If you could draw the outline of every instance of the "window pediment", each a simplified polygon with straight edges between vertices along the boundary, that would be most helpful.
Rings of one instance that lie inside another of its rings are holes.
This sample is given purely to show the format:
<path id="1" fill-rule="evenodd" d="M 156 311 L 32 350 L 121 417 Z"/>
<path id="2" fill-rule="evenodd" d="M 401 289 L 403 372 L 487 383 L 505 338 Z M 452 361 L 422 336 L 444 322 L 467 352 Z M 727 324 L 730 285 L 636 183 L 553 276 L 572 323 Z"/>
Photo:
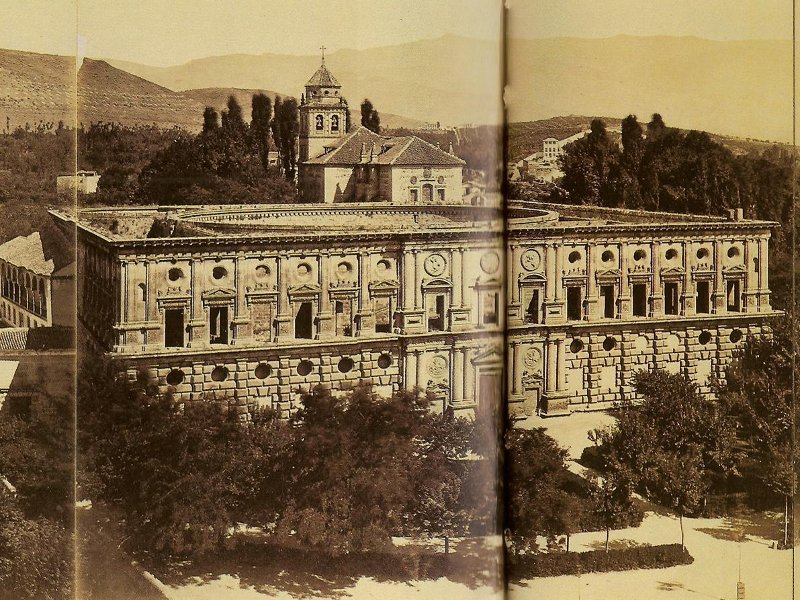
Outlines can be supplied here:
<path id="1" fill-rule="evenodd" d="M 661 275 L 662 279 L 681 279 L 685 274 L 685 269 L 675 266 L 677 267 L 671 267 L 665 268 L 661 270 Z"/>
<path id="2" fill-rule="evenodd" d="M 452 288 L 452 284 L 449 280 L 442 278 L 431 278 L 423 280 L 423 288 L 428 289 L 444 289 L 448 290 Z"/>
<path id="3" fill-rule="evenodd" d="M 621 271 L 617 269 L 598 270 L 595 274 L 597 281 L 610 282 L 614 282 L 618 281 L 621 277 Z"/>
<path id="4" fill-rule="evenodd" d="M 210 290 L 202 293 L 201 298 L 204 304 L 226 304 L 231 302 L 235 299 L 236 293 L 234 289 L 217 288 L 217 289 Z"/>
<path id="5" fill-rule="evenodd" d="M 481 365 L 496 365 L 503 362 L 504 358 L 504 354 L 502 350 L 499 346 L 493 346 L 479 353 L 475 357 L 471 359 L 471 363 L 476 366 Z"/>

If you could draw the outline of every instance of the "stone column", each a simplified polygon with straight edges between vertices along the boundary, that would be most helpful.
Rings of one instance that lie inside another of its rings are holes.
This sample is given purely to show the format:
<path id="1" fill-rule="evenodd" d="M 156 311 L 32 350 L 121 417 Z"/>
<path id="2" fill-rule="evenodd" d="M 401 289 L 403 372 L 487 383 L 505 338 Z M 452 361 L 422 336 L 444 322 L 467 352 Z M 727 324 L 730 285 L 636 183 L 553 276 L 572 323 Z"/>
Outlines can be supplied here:
<path id="1" fill-rule="evenodd" d="M 556 343 L 557 358 L 556 361 L 556 385 L 555 389 L 558 391 L 564 391 L 565 389 L 566 378 L 565 367 L 565 338 L 557 338 Z"/>
<path id="2" fill-rule="evenodd" d="M 464 349 L 455 349 L 455 357 L 453 372 L 453 399 L 455 404 L 464 403 L 465 364 L 464 366 L 465 358 Z"/>
<path id="3" fill-rule="evenodd" d="M 330 254 L 324 250 L 319 256 L 318 261 L 318 278 L 320 289 L 320 308 L 317 316 L 319 324 L 318 335 L 319 340 L 333 337 L 334 333 L 334 326 L 330 298 Z"/>
<path id="4" fill-rule="evenodd" d="M 595 242 L 590 242 L 586 248 L 586 256 L 587 292 L 585 302 L 584 319 L 590 321 L 595 320 L 597 316 L 597 310 L 598 298 L 596 272 L 598 263 L 597 256 L 597 247 Z"/>
<path id="5" fill-rule="evenodd" d="M 467 308 L 471 306 L 471 298 L 468 287 L 466 268 L 465 251 L 464 247 L 459 247 L 460 259 L 460 281 L 459 286 L 461 290 L 461 302 L 463 307 Z"/>
<path id="6" fill-rule="evenodd" d="M 423 309 L 421 286 L 421 282 L 423 274 L 422 254 L 418 251 L 414 251 L 414 310 Z"/>
<path id="7" fill-rule="evenodd" d="M 415 251 L 405 250 L 402 255 L 403 265 L 402 277 L 403 279 L 403 307 L 406 312 L 414 309 L 415 297 L 415 277 L 416 273 L 415 268 Z"/>
<path id="8" fill-rule="evenodd" d="M 470 358 L 471 353 L 471 349 L 467 348 L 463 348 L 465 378 L 464 379 L 464 398 L 465 402 L 477 404 L 477 399 L 475 393 L 475 370 Z"/>
<path id="9" fill-rule="evenodd" d="M 463 255 L 463 251 L 460 247 L 451 251 L 451 270 L 453 283 L 452 306 L 455 307 L 461 307 L 463 303 L 462 297 L 463 291 L 463 278 L 458 282 L 455 281 L 455 277 L 461 275 L 463 271 L 462 265 Z"/>
<path id="10" fill-rule="evenodd" d="M 292 336 L 292 319 L 291 308 L 288 296 L 288 257 L 284 255 L 278 255 L 276 259 L 276 274 L 278 290 L 277 302 L 276 331 L 275 341 L 282 340 Z"/>
<path id="11" fill-rule="evenodd" d="M 426 388 L 425 387 L 422 380 L 423 378 L 422 370 L 420 364 L 420 356 L 421 352 L 415 350 L 414 352 L 415 360 L 414 358 L 415 368 L 415 387 L 424 393 Z"/>
<path id="12" fill-rule="evenodd" d="M 250 322 L 247 313 L 243 266 L 244 258 L 240 255 L 236 255 L 234 263 L 234 286 L 236 294 L 234 307 L 233 332 L 233 343 L 238 344 L 242 338 L 246 337 L 246 325 Z"/>
<path id="13" fill-rule="evenodd" d="M 662 248 L 660 242 L 654 241 L 651 248 L 652 289 L 650 291 L 650 316 L 663 316 L 663 296 L 661 276 L 661 268 Z"/>
<path id="14" fill-rule="evenodd" d="M 683 263 L 684 273 L 682 281 L 682 288 L 681 292 L 682 296 L 681 309 L 682 316 L 692 315 L 695 314 L 695 291 L 692 279 L 691 272 L 695 257 L 694 244 L 690 241 L 683 243 Z"/>
<path id="15" fill-rule="evenodd" d="M 714 280 L 714 289 L 712 295 L 712 313 L 719 314 L 726 312 L 726 291 L 724 288 L 724 281 L 722 273 L 723 266 L 722 251 L 722 240 L 716 240 L 713 247 L 714 257 L 714 267 L 715 271 Z"/>
<path id="16" fill-rule="evenodd" d="M 545 378 L 546 386 L 545 388 L 547 395 L 557 390 L 557 379 L 556 375 L 557 369 L 557 350 L 554 342 L 555 341 L 548 337 L 545 347 L 546 349 L 546 369 Z"/>
<path id="17" fill-rule="evenodd" d="M 544 254 L 543 259 L 545 267 L 546 284 L 545 289 L 545 303 L 550 303 L 554 301 L 555 293 L 555 273 L 556 271 L 554 245 L 550 243 L 544 245 Z"/>
<path id="18" fill-rule="evenodd" d="M 563 296 L 563 291 L 562 274 L 564 263 L 563 257 L 564 251 L 563 243 L 557 243 L 555 249 L 556 264 L 555 267 L 555 289 L 554 300 L 557 302 L 562 302 Z"/>
<path id="19" fill-rule="evenodd" d="M 361 337 L 374 333 L 374 313 L 370 301 L 369 292 L 370 270 L 370 254 L 367 252 L 361 252 L 358 256 L 358 273 L 359 283 L 358 306 L 358 327 L 357 336 Z"/>
<path id="20" fill-rule="evenodd" d="M 768 269 L 769 265 L 768 260 L 768 238 L 759 238 L 759 249 L 758 253 L 759 259 L 759 272 L 758 276 L 759 284 L 759 311 L 765 312 L 771 310 Z"/>
<path id="21" fill-rule="evenodd" d="M 404 386 L 407 390 L 411 390 L 417 383 L 417 372 L 418 368 L 417 361 L 417 356 L 415 352 L 410 351 L 406 351 L 405 358 L 406 365 L 405 372 Z"/>

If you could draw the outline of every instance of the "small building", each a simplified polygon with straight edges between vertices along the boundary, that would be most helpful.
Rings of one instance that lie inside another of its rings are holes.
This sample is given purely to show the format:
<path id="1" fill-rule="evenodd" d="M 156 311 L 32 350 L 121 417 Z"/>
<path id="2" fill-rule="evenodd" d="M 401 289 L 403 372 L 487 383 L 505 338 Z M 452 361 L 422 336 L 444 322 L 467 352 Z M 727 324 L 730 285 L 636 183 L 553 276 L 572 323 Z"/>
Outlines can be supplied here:
<path id="1" fill-rule="evenodd" d="M 0 320 L 8 325 L 25 328 L 60 326 L 72 327 L 74 323 L 74 260 L 70 260 L 68 252 L 60 253 L 43 245 L 39 231 L 26 236 L 19 236 L 0 245 Z"/>
<path id="2" fill-rule="evenodd" d="M 98 184 L 101 176 L 95 171 L 84 171 L 77 171 L 75 174 L 61 175 L 57 177 L 56 188 L 58 192 L 77 192 L 85 194 L 92 194 L 97 192 Z"/>

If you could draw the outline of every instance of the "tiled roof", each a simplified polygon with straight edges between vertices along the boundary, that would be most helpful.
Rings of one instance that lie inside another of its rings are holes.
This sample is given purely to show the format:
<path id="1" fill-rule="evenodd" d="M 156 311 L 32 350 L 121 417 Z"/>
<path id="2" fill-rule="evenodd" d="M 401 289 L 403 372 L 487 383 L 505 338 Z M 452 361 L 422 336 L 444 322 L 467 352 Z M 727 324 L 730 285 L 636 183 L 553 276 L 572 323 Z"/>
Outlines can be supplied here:
<path id="1" fill-rule="evenodd" d="M 0 352 L 31 350 L 48 350 L 69 349 L 74 347 L 74 334 L 72 328 L 64 327 L 50 327 L 28 328 L 8 327 L 10 328 L 0 328 Z"/>
<path id="2" fill-rule="evenodd" d="M 340 139 L 334 149 L 324 154 L 309 159 L 306 164 L 341 165 L 351 166 L 361 164 L 409 166 L 463 166 L 466 162 L 415 136 L 392 137 L 379 135 L 360 125 L 356 130 Z M 362 160 L 362 149 L 373 152 L 371 160 Z"/>
<path id="3" fill-rule="evenodd" d="M 314 74 L 307 83 L 306 86 L 337 87 L 341 87 L 339 83 L 323 63 Z"/>
<path id="4" fill-rule="evenodd" d="M 0 246 L 0 259 L 16 266 L 21 267 L 39 275 L 51 275 L 55 268 L 53 260 L 45 258 L 44 250 L 39 232 L 38 231 L 26 236 L 19 236 L 1 245 Z"/>

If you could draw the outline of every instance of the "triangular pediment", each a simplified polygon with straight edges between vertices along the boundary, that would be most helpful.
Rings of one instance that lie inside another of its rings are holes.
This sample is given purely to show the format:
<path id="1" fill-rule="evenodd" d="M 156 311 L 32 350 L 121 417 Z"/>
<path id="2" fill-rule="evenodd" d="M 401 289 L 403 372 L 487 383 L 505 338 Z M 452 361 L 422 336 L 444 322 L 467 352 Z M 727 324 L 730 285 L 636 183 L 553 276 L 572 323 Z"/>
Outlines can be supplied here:
<path id="1" fill-rule="evenodd" d="M 399 286 L 399 282 L 396 280 L 383 280 L 381 281 L 374 281 L 369 284 L 370 289 L 375 290 L 396 290 Z"/>
<path id="2" fill-rule="evenodd" d="M 603 278 L 608 279 L 617 279 L 621 277 L 621 271 L 618 269 L 607 269 L 605 270 L 600 270 L 596 272 L 596 277 L 599 279 Z"/>
<path id="3" fill-rule="evenodd" d="M 236 294 L 234 289 L 217 288 L 203 292 L 202 297 L 204 299 L 226 299 L 233 298 Z"/>
<path id="4" fill-rule="evenodd" d="M 745 266 L 740 264 L 735 265 L 723 268 L 723 273 L 728 274 L 745 274 L 746 270 Z"/>
<path id="5" fill-rule="evenodd" d="M 504 360 L 504 352 L 500 346 L 493 346 L 478 353 L 471 361 L 473 365 L 490 364 L 495 364 Z"/>
<path id="6" fill-rule="evenodd" d="M 681 267 L 677 266 L 670 267 L 664 268 L 661 271 L 662 276 L 669 275 L 675 275 L 677 276 L 685 274 L 685 270 Z"/>
<path id="7" fill-rule="evenodd" d="M 316 284 L 306 283 L 297 286 L 291 287 L 288 291 L 289 294 L 306 294 L 319 293 L 321 288 Z"/>

